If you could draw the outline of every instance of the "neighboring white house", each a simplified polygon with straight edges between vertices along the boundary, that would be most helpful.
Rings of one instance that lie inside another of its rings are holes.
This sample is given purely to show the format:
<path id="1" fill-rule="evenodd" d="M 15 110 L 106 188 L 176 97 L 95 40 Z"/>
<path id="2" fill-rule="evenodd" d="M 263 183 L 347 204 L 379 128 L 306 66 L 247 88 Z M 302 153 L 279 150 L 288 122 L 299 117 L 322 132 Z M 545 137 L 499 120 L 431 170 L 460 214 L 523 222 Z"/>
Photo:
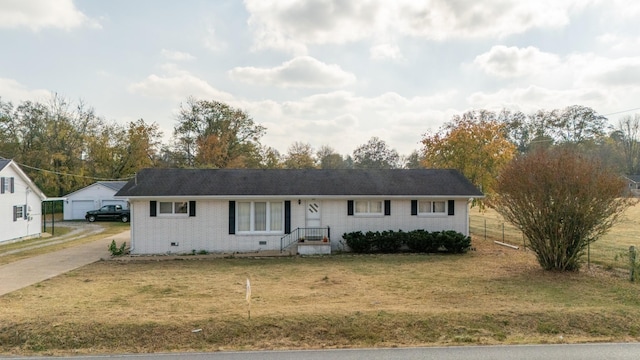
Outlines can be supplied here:
<path id="1" fill-rule="evenodd" d="M 117 193 L 116 198 L 129 199 L 131 214 L 131 253 L 139 254 L 189 253 L 193 251 L 222 252 L 248 252 L 280 249 L 303 238 L 307 240 L 304 244 L 296 245 L 299 253 L 325 252 L 341 247 L 342 234 L 354 231 L 414 230 L 423 229 L 430 231 L 453 230 L 469 235 L 469 200 L 484 195 L 456 170 L 440 169 L 350 170 L 166 169 L 143 169 Z"/>
<path id="2" fill-rule="evenodd" d="M 31 180 L 13 160 L 0 159 L 0 242 L 37 237 L 41 235 L 42 222 L 41 207 L 42 201 L 46 199 L 45 195 Z"/>
<path id="3" fill-rule="evenodd" d="M 66 199 L 64 203 L 63 216 L 63 220 L 73 220 L 84 219 L 87 211 L 98 209 L 105 205 L 121 205 L 123 209 L 127 209 L 128 205 L 127 201 L 122 199 L 115 199 L 114 195 L 128 182 L 124 181 L 100 181 L 93 184 L 66 195 Z"/>

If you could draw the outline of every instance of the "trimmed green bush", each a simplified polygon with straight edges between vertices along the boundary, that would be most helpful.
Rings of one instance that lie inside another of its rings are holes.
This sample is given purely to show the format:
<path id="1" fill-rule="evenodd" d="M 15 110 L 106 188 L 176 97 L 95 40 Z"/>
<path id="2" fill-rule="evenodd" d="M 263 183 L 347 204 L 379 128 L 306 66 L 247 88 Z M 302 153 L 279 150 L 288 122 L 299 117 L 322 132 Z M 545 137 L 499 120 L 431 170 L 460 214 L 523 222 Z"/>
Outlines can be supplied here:
<path id="1" fill-rule="evenodd" d="M 368 238 L 360 231 L 348 233 L 343 234 L 343 238 L 351 250 L 356 253 L 366 253 L 371 252 L 372 245 Z"/>
<path id="2" fill-rule="evenodd" d="M 447 253 L 463 253 L 469 250 L 471 246 L 471 238 L 453 230 L 445 231 L 440 233 L 441 245 Z"/>
<path id="3" fill-rule="evenodd" d="M 356 253 L 370 253 L 374 252 L 389 253 L 394 253 L 400 251 L 405 244 L 410 252 L 429 253 L 443 252 L 452 253 L 463 253 L 469 250 L 471 246 L 471 238 L 453 230 L 430 232 L 421 229 L 408 232 L 398 231 L 391 231 L 375 232 L 369 231 L 365 233 L 359 231 L 343 234 L 343 238 L 351 250 Z"/>
<path id="4" fill-rule="evenodd" d="M 396 232 L 392 231 L 384 231 L 382 232 L 377 232 L 373 234 L 372 239 L 374 249 L 380 252 L 385 253 L 393 253 L 398 252 L 403 245 L 405 239 L 403 231 Z"/>
<path id="5" fill-rule="evenodd" d="M 421 230 L 417 230 L 409 232 L 406 240 L 406 244 L 410 251 L 414 252 L 423 253 L 437 252 L 437 247 L 433 247 L 433 237 L 428 231 L 420 229 Z"/>

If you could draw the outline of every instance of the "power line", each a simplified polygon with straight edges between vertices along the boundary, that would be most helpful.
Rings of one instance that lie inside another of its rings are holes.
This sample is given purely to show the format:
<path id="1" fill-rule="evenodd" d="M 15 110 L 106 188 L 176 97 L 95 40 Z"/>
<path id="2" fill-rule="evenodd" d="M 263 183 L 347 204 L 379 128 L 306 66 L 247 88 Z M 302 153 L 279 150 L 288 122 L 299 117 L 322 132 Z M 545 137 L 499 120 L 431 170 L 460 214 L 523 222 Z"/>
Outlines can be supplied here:
<path id="1" fill-rule="evenodd" d="M 636 108 L 620 111 L 607 114 L 603 114 L 602 116 L 607 116 L 619 114 L 627 112 L 640 110 L 640 107 L 639 107 L 637 108 Z"/>
<path id="2" fill-rule="evenodd" d="M 16 162 L 19 166 L 27 168 L 38 171 L 59 175 L 64 176 L 75 177 L 89 179 L 99 181 L 122 181 L 129 180 L 135 177 L 135 174 L 128 177 L 117 179 L 109 178 L 105 178 L 90 176 L 71 174 L 48 170 L 40 168 L 34 167 L 24 164 Z"/>

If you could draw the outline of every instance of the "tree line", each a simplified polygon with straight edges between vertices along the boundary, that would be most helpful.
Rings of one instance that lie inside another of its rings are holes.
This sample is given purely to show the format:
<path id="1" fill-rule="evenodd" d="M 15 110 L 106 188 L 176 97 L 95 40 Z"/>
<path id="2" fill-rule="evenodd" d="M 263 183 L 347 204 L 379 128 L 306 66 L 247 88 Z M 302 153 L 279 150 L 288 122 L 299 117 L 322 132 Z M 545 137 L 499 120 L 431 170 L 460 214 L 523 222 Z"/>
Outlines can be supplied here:
<path id="1" fill-rule="evenodd" d="M 54 93 L 47 102 L 23 101 L 15 105 L 0 98 L 0 157 L 13 158 L 48 196 L 62 196 L 99 180 L 129 179 L 140 169 L 148 167 L 332 169 L 445 167 L 459 169 L 476 185 L 485 191 L 490 189 L 498 171 L 516 154 L 542 147 L 571 145 L 615 164 L 618 171 L 629 174 L 640 173 L 639 116 L 624 118 L 616 129 L 608 128 L 606 118 L 587 107 L 573 106 L 562 110 L 540 111 L 527 115 L 520 112 L 476 110 L 455 116 L 437 131 L 423 134 L 422 147 L 404 157 L 379 137 L 373 137 L 366 143 L 356 147 L 352 154 L 341 155 L 327 143 L 316 150 L 310 143 L 293 142 L 284 154 L 261 142 L 268 129 L 258 123 L 246 112 L 219 101 L 188 98 L 181 104 L 169 143 L 162 142 L 164 136 L 157 123 L 140 119 L 123 124 L 106 120 L 96 114 L 93 108 L 82 102 L 74 103 Z"/>

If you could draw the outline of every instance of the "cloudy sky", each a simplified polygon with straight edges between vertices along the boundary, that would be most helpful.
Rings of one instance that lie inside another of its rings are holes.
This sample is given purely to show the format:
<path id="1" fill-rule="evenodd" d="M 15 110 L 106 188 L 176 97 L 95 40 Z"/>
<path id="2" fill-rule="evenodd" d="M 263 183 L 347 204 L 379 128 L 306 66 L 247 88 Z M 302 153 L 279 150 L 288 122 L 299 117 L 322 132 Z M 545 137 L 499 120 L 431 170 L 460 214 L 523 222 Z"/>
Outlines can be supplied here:
<path id="1" fill-rule="evenodd" d="M 225 102 L 245 110 L 268 131 L 262 142 L 284 153 L 294 141 L 309 143 L 315 148 L 328 144 L 342 154 L 348 154 L 375 135 L 404 155 L 420 148 L 419 141 L 424 133 L 435 130 L 454 115 L 473 109 L 508 109 L 525 111 L 560 108 L 576 104 L 592 107 L 615 123 L 619 117 L 640 112 L 640 1 L 630 0 L 539 0 L 534 1 L 484 0 L 304 0 L 185 0 L 175 1 L 153 0 L 0 0 L 0 96 L 3 101 L 46 100 L 53 91 L 73 101 L 81 100 L 95 108 L 97 114 L 111 121 L 127 122 L 141 118 L 160 125 L 168 141 L 176 121 L 175 112 L 188 96 Z"/>

